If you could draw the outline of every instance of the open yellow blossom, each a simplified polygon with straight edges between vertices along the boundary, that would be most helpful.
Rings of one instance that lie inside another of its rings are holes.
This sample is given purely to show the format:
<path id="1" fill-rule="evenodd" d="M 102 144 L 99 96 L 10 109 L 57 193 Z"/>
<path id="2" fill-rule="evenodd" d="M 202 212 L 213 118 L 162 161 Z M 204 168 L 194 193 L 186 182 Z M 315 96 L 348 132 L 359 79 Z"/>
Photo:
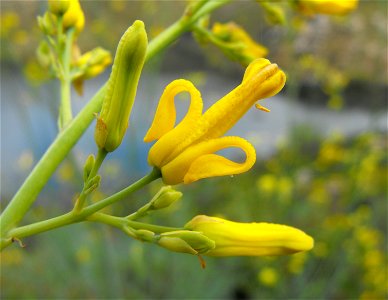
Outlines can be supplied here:
<path id="1" fill-rule="evenodd" d="M 357 8 L 358 0 L 298 0 L 297 5 L 298 9 L 303 13 L 307 15 L 316 14 L 341 15 L 347 14 Z"/>
<path id="2" fill-rule="evenodd" d="M 267 223 L 242 223 L 234 222 L 216 217 L 212 217 L 200 215 L 195 217 L 185 225 L 185 229 L 193 230 L 201 233 L 215 242 L 215 248 L 203 254 L 211 256 L 264 256 L 285 255 L 309 250 L 313 248 L 314 242 L 312 238 L 299 229 L 284 225 Z"/>
<path id="3" fill-rule="evenodd" d="M 149 164 L 160 169 L 163 179 L 166 184 L 190 183 L 203 178 L 244 173 L 251 168 L 255 162 L 256 156 L 253 146 L 245 140 L 239 137 L 222 137 L 248 110 L 258 100 L 275 95 L 283 88 L 286 79 L 285 75 L 276 64 L 271 64 L 267 59 L 259 59 L 252 62 L 246 70 L 241 84 L 213 105 L 202 115 L 202 109 L 203 105 L 200 93 L 191 82 L 180 79 L 174 81 L 167 86 L 160 100 L 153 122 L 144 139 L 145 143 L 157 140 L 150 150 L 148 157 Z M 179 124 L 175 127 L 176 115 L 174 97 L 180 92 L 189 92 L 191 101 L 186 115 Z M 243 163 L 237 163 L 214 153 L 218 151 L 230 147 L 240 148 L 245 152 L 246 158 Z M 257 108 L 268 111 L 259 104 L 255 104 Z"/>

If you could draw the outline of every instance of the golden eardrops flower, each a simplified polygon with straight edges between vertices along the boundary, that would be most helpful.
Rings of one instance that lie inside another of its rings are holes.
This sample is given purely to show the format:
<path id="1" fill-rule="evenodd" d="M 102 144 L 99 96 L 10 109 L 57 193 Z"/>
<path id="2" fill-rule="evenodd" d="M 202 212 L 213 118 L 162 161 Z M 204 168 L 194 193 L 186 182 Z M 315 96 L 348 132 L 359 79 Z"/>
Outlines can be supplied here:
<path id="1" fill-rule="evenodd" d="M 358 4 L 358 0 L 298 0 L 296 3 L 299 10 L 303 13 L 307 15 L 318 14 L 339 15 L 343 15 L 348 13 L 352 11 L 357 8 Z"/>
<path id="2" fill-rule="evenodd" d="M 66 30 L 72 27 L 76 28 L 75 29 L 76 34 L 80 33 L 83 29 L 84 27 L 85 19 L 84 14 L 80 5 L 79 0 L 70 0 L 70 3 L 68 8 L 63 16 L 63 28 Z"/>
<path id="3" fill-rule="evenodd" d="M 200 215 L 195 217 L 185 225 L 185 229 L 192 230 L 199 232 L 215 242 L 215 248 L 203 254 L 210 256 L 262 256 L 285 255 L 303 251 L 307 251 L 313 248 L 314 242 L 312 238 L 299 229 L 284 225 L 267 223 L 242 223 L 234 222 L 216 217 L 212 217 L 203 215 Z"/>
<path id="4" fill-rule="evenodd" d="M 238 61 L 246 66 L 251 62 L 256 59 L 265 57 L 268 53 L 268 49 L 262 45 L 253 40 L 249 34 L 240 26 L 233 22 L 223 23 L 215 23 L 212 28 L 212 32 L 214 36 L 223 41 L 224 45 L 217 45 L 224 53 L 232 59 Z"/>
<path id="5" fill-rule="evenodd" d="M 246 70 L 241 84 L 217 102 L 203 114 L 202 109 L 203 105 L 200 93 L 191 82 L 182 79 L 176 80 L 168 85 L 161 96 L 153 122 L 144 139 L 145 142 L 157 141 L 149 151 L 148 160 L 149 164 L 161 170 L 163 181 L 167 184 L 190 183 L 203 178 L 244 173 L 251 168 L 255 162 L 256 156 L 253 146 L 242 138 L 232 136 L 222 137 L 249 109 L 258 100 L 276 95 L 283 87 L 286 79 L 285 74 L 276 65 L 265 59 L 259 59 L 252 62 Z M 179 124 L 175 126 L 176 117 L 174 97 L 181 92 L 189 92 L 191 99 L 187 114 Z M 214 153 L 220 150 L 231 147 L 238 148 L 245 152 L 246 158 L 243 163 L 237 163 Z M 268 111 L 259 104 L 255 104 L 258 109 Z"/>

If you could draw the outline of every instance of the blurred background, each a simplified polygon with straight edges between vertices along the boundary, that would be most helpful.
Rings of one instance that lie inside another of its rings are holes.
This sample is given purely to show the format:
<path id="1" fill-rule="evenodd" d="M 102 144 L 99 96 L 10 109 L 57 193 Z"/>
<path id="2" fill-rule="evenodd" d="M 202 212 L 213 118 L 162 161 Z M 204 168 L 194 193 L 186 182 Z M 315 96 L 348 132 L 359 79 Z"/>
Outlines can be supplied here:
<path id="1" fill-rule="evenodd" d="M 13 245 L 1 253 L 1 298 L 50 298 L 126 298 L 289 299 L 384 299 L 388 298 L 387 247 L 387 4 L 383 1 L 360 1 L 358 9 L 344 17 L 319 15 L 306 17 L 286 7 L 287 22 L 285 26 L 269 24 L 261 6 L 253 1 L 237 1 L 218 10 L 211 17 L 210 23 L 234 21 L 244 27 L 254 39 L 268 48 L 268 58 L 287 72 L 287 85 L 279 95 L 261 102 L 271 114 L 252 109 L 228 134 L 246 137 L 256 148 L 258 160 L 254 169 L 244 175 L 208 179 L 177 188 L 185 194 L 180 204 L 146 218 L 146 222 L 179 227 L 198 214 L 215 215 L 242 222 L 260 221 L 286 224 L 302 229 L 316 239 L 313 251 L 285 257 L 265 258 L 206 258 L 207 266 L 203 271 L 196 257 L 175 253 L 130 239 L 118 230 L 94 224 L 78 224 L 25 239 L 26 249 Z M 56 123 L 60 86 L 39 69 L 34 55 L 42 36 L 35 18 L 46 10 L 46 1 L 5 1 L 1 0 L 1 205 L 3 209 L 57 134 Z M 142 140 L 164 87 L 176 78 L 188 78 L 201 90 L 206 108 L 240 83 L 245 68 L 231 60 L 212 44 L 200 45 L 189 32 L 146 66 L 139 84 L 138 94 L 125 140 L 118 150 L 111 154 L 102 168 L 102 187 L 92 196 L 99 199 L 123 188 L 150 170 L 146 160 L 149 147 Z M 113 54 L 123 32 L 137 19 L 145 21 L 149 40 L 179 18 L 185 7 L 185 1 L 81 1 L 87 24 L 77 40 L 82 52 L 101 45 Z M 42 192 L 31 212 L 25 218 L 24 225 L 69 211 L 75 194 L 81 190 L 83 163 L 88 155 L 95 152 L 92 125 Z M 149 200 L 162 184 L 158 181 L 129 199 L 111 207 L 109 212 L 121 216 L 128 214 Z M 74 112 L 79 111 L 109 76 L 110 67 L 103 75 L 85 82 L 83 97 L 73 93 Z M 185 104 L 178 103 L 179 111 L 184 112 Z"/>

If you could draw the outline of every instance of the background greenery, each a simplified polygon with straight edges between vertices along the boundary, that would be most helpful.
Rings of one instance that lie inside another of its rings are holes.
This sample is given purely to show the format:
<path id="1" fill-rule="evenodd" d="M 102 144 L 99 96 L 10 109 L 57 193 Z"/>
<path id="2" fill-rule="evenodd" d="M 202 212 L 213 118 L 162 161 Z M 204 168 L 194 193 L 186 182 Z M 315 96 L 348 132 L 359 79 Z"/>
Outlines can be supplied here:
<path id="1" fill-rule="evenodd" d="M 165 211 L 154 214 L 146 221 L 178 227 L 197 214 L 215 215 L 242 222 L 261 221 L 288 224 L 302 229 L 315 238 L 316 246 L 311 252 L 276 258 L 205 258 L 208 266 L 203 271 L 196 257 L 168 252 L 161 248 L 131 240 L 117 230 L 94 224 L 78 224 L 26 239 L 27 248 L 22 249 L 16 244 L 1 253 L 1 297 L 5 299 L 17 298 L 40 299 L 65 298 L 124 298 L 291 299 L 384 299 L 388 297 L 387 270 L 387 135 L 373 127 L 348 135 L 337 132 L 325 135 L 311 124 L 296 124 L 269 156 L 259 155 L 255 168 L 248 173 L 230 178 L 213 178 L 177 188 L 185 194 L 181 202 Z M 346 18 L 321 16 L 313 19 L 305 19 L 288 11 L 290 23 L 285 27 L 267 25 L 259 6 L 253 2 L 244 1 L 221 9 L 211 19 L 225 21 L 233 19 L 242 25 L 258 40 L 270 49 L 269 57 L 289 73 L 285 96 L 308 105 L 346 111 L 356 106 L 369 113 L 386 112 L 387 62 L 386 2 L 378 1 L 361 1 L 359 9 Z M 16 91 L 11 91 L 4 97 L 7 86 L 2 85 L 2 110 L 9 101 L 17 101 L 26 114 L 43 103 L 54 110 L 51 97 L 58 87 L 52 82 L 41 84 L 34 57 L 34 50 L 41 36 L 36 26 L 35 16 L 45 10 L 45 1 L 23 2 L 1 1 L 1 78 L 14 78 L 20 82 L 27 99 L 15 99 Z M 185 2 L 169 1 L 105 1 L 99 2 L 81 1 L 86 17 L 86 27 L 79 40 L 82 49 L 87 50 L 99 44 L 113 52 L 122 33 L 136 18 L 144 20 L 150 38 L 179 17 Z M 153 61 L 146 71 L 162 77 L 167 73 L 188 74 L 198 82 L 207 80 L 205 71 L 239 79 L 242 71 L 241 66 L 227 60 L 218 50 L 209 45 L 200 48 L 188 33 L 163 55 Z M 83 143 L 60 168 L 25 221 L 27 223 L 56 215 L 70 208 L 72 199 L 81 184 L 78 178 L 85 154 L 94 149 L 90 131 Z M 126 161 L 138 159 L 136 150 L 126 143 L 120 153 L 115 154 L 102 169 L 103 185 L 96 199 L 117 190 L 142 172 L 141 166 L 136 170 L 129 169 Z M 30 136 L 32 150 L 27 149 L 15 158 L 14 168 L 1 171 L 2 177 L 14 175 L 16 184 L 21 182 L 45 148 L 40 142 L 40 135 Z M 124 215 L 139 207 L 157 191 L 162 183 L 158 182 L 130 199 L 111 208 L 113 214 Z M 25 120 L 22 113 L 18 116 L 28 132 L 28 126 L 47 126 L 42 120 Z M 5 204 L 17 187 L 5 189 L 2 179 L 1 205 Z M 2 145 L 10 142 L 9 125 L 2 120 Z M 333 77 L 347 83 L 334 92 L 329 88 L 338 86 L 338 81 L 330 81 Z M 145 128 L 128 132 L 131 139 Z M 156 89 L 154 98 L 161 93 Z"/>

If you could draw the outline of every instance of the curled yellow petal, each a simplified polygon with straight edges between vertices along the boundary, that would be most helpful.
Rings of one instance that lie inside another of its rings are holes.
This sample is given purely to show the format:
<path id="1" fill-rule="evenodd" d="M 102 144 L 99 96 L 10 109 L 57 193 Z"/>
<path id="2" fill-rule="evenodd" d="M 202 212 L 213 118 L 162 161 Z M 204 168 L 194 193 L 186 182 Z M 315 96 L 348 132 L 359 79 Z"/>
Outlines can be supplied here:
<path id="1" fill-rule="evenodd" d="M 241 84 L 218 101 L 205 112 L 201 121 L 208 127 L 211 127 L 202 138 L 211 138 L 221 136 L 227 132 L 250 108 L 258 100 L 272 96 L 278 93 L 284 86 L 286 79 L 284 72 L 275 64 L 271 64 L 268 60 L 263 58 L 256 60 L 249 65 L 246 71 Z"/>
<path id="2" fill-rule="evenodd" d="M 284 225 L 267 223 L 239 223 L 215 217 L 211 217 L 203 215 L 198 215 L 185 225 L 186 229 L 192 230 L 200 232 L 215 242 L 215 248 L 204 255 L 213 256 L 253 256 L 276 255 L 285 255 L 303 251 L 307 251 L 313 248 L 314 240 L 302 231 L 296 228 Z"/>
<path id="3" fill-rule="evenodd" d="M 183 182 L 187 184 L 204 178 L 219 176 L 240 174 L 248 170 L 254 165 L 256 158 L 255 150 L 251 144 L 245 140 L 239 137 L 221 137 L 223 138 L 214 139 L 205 141 L 191 147 L 190 147 L 169 163 L 161 168 L 164 182 L 168 184 L 177 184 Z M 214 153 L 220 150 L 232 147 L 239 148 L 245 152 L 246 158 L 244 162 L 240 163 L 235 162 Z"/>
<path id="4" fill-rule="evenodd" d="M 145 143 L 158 139 L 174 128 L 176 120 L 176 112 L 174 99 L 176 95 L 182 92 L 189 92 L 190 96 L 190 105 L 187 113 L 181 123 L 189 122 L 200 117 L 202 113 L 202 109 L 203 105 L 200 93 L 190 81 L 180 79 L 172 82 L 166 87 L 160 99 L 153 122 L 150 128 L 144 138 Z"/>

